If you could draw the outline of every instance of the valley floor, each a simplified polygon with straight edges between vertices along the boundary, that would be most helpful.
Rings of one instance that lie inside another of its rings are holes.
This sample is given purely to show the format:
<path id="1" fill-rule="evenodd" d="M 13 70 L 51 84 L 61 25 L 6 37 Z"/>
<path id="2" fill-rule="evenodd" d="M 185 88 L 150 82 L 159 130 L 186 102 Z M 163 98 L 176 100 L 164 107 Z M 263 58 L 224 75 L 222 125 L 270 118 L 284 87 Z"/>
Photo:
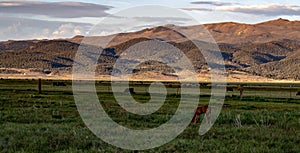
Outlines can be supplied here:
<path id="1" fill-rule="evenodd" d="M 240 100 L 239 91 L 227 92 L 224 105 L 222 111 L 213 127 L 209 132 L 202 136 L 198 135 L 199 123 L 195 125 L 191 124 L 174 140 L 160 147 L 139 152 L 258 152 L 286 152 L 295 153 L 300 152 L 300 97 L 295 96 L 294 93 L 299 90 L 299 86 L 292 90 L 293 96 L 289 98 L 290 88 L 275 86 L 253 86 L 245 87 L 245 96 Z M 58 81 L 44 80 L 41 94 L 37 93 L 37 80 L 0 80 L 0 148 L 1 152 L 92 152 L 131 152 L 110 145 L 98 138 L 86 127 L 78 113 L 74 100 L 71 83 L 71 81 L 59 81 L 65 82 L 66 86 L 53 86 L 53 83 Z M 147 129 L 159 126 L 169 120 L 175 112 L 179 103 L 180 96 L 176 95 L 177 88 L 167 87 L 168 94 L 166 98 L 165 103 L 156 113 L 150 115 L 142 116 L 126 112 L 117 103 L 111 92 L 110 83 L 105 83 L 97 82 L 96 85 L 97 92 L 100 102 L 111 118 L 120 125 L 135 129 Z M 147 84 L 142 85 L 134 85 L 135 93 L 133 96 L 138 102 L 145 103 L 151 98 L 147 92 Z M 201 91 L 199 105 L 207 104 L 210 98 L 210 89 L 202 86 Z M 236 84 L 232 84 L 228 86 L 236 86 Z"/>
<path id="2" fill-rule="evenodd" d="M 39 78 L 47 80 L 72 80 L 72 74 L 44 74 L 37 72 L 32 72 L 28 70 L 24 69 L 6 69 L 9 70 L 13 70 L 19 72 L 19 74 L 10 74 L 0 73 L 0 78 L 5 79 L 35 79 Z M 224 78 L 226 82 L 258 82 L 267 83 L 265 82 L 274 83 L 300 83 L 300 80 L 297 81 L 293 80 L 279 80 L 263 77 L 262 76 L 250 75 L 244 72 L 238 71 L 231 71 L 228 75 L 228 72 Z M 144 73 L 139 73 L 132 75 L 129 76 L 130 80 L 133 81 L 172 81 L 170 82 L 178 81 L 178 78 L 176 76 L 166 75 L 161 74 L 154 72 L 142 72 Z M 211 74 L 207 72 L 200 72 L 202 73 L 198 73 L 198 81 L 201 82 L 211 82 Z M 98 80 L 109 81 L 113 79 L 114 80 L 122 80 L 122 78 L 118 78 L 112 77 L 108 75 L 99 75 L 92 79 Z M 187 78 L 183 80 L 186 81 L 194 82 L 194 81 L 188 78 Z M 215 80 L 216 83 L 220 80 Z M 221 81 L 219 82 L 223 82 L 225 81 Z"/>

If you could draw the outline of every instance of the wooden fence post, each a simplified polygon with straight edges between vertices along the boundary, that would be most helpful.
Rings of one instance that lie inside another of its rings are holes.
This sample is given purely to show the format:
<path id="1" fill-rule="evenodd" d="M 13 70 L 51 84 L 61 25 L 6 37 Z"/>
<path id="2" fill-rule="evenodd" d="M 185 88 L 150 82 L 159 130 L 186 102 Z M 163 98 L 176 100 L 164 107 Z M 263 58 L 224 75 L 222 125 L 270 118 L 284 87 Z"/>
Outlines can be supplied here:
<path id="1" fill-rule="evenodd" d="M 38 85 L 38 93 L 41 94 L 42 92 L 42 79 L 39 78 Z"/>

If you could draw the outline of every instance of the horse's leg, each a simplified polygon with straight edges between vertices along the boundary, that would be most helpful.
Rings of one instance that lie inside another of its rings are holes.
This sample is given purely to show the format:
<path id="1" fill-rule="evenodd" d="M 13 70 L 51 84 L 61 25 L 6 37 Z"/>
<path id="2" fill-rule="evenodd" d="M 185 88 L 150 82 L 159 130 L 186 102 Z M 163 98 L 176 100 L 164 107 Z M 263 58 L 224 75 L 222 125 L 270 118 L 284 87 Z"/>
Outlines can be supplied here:
<path id="1" fill-rule="evenodd" d="M 199 119 L 199 114 L 196 112 L 194 115 L 194 116 L 192 120 L 193 123 L 196 124 L 198 117 Z"/>

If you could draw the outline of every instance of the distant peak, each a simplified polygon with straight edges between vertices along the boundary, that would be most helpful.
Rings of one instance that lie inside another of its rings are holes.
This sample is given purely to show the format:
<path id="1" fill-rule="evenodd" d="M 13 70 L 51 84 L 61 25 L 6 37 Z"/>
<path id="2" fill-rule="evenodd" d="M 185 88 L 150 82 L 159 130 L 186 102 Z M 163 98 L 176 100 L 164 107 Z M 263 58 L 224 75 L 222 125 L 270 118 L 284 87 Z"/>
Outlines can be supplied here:
<path id="1" fill-rule="evenodd" d="M 167 24 L 163 26 L 169 28 L 175 27 L 175 25 L 173 24 Z"/>
<path id="2" fill-rule="evenodd" d="M 168 31 L 171 29 L 169 27 L 163 26 L 160 26 L 152 28 L 152 31 L 155 33 L 164 31 Z"/>
<path id="3" fill-rule="evenodd" d="M 81 38 L 85 37 L 81 35 L 77 35 L 71 38 L 72 39 Z"/>
<path id="4" fill-rule="evenodd" d="M 286 22 L 290 22 L 290 20 L 281 18 L 278 19 L 274 21 Z"/>
<path id="5" fill-rule="evenodd" d="M 238 25 L 248 25 L 244 23 L 232 22 L 220 22 L 218 23 L 209 23 L 204 25 L 229 25 L 233 26 Z"/>
<path id="6" fill-rule="evenodd" d="M 84 38 L 84 36 L 80 35 L 77 35 L 69 39 L 66 40 L 73 42 L 78 43 L 80 43 Z"/>
<path id="7" fill-rule="evenodd" d="M 272 23 L 270 24 L 277 23 L 287 23 L 291 22 L 291 21 L 287 19 L 279 18 L 279 19 L 267 21 L 268 22 L 262 22 L 265 23 Z"/>

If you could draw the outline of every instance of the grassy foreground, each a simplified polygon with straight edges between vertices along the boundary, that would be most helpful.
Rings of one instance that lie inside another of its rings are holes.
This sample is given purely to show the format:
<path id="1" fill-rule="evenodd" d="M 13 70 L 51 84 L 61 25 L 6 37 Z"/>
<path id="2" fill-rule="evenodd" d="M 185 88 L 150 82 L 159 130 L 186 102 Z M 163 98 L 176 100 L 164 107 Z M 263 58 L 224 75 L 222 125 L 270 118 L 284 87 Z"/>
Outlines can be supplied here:
<path id="1" fill-rule="evenodd" d="M 160 147 L 138 152 L 259 152 L 289 152 L 300 153 L 300 99 L 294 95 L 297 89 L 292 90 L 284 87 L 254 86 L 246 88 L 244 97 L 241 101 L 238 96 L 238 91 L 228 92 L 223 109 L 216 123 L 210 131 L 203 136 L 198 135 L 199 124 L 195 125 L 191 124 L 185 131 L 174 140 Z M 0 152 L 94 152 L 133 152 L 128 150 L 123 150 L 110 145 L 95 136 L 85 125 L 78 114 L 72 93 L 71 82 L 66 82 L 66 86 L 53 86 L 51 81 L 43 81 L 43 90 L 42 94 L 38 94 L 36 80 L 0 80 Z M 169 120 L 175 112 L 179 102 L 180 97 L 176 95 L 176 88 L 169 87 L 165 104 L 156 113 L 146 116 L 141 116 L 132 114 L 125 111 L 117 104 L 110 90 L 109 84 L 101 83 L 97 83 L 97 90 L 100 101 L 106 111 L 115 121 L 124 126 L 137 129 L 147 129 L 159 126 Z M 147 102 L 150 98 L 146 92 L 148 87 L 144 85 L 135 85 L 136 93 L 133 97 L 140 102 Z M 199 105 L 203 105 L 209 101 L 209 88 L 201 88 L 201 93 Z M 293 97 L 290 97 L 290 92 L 293 92 Z"/>

